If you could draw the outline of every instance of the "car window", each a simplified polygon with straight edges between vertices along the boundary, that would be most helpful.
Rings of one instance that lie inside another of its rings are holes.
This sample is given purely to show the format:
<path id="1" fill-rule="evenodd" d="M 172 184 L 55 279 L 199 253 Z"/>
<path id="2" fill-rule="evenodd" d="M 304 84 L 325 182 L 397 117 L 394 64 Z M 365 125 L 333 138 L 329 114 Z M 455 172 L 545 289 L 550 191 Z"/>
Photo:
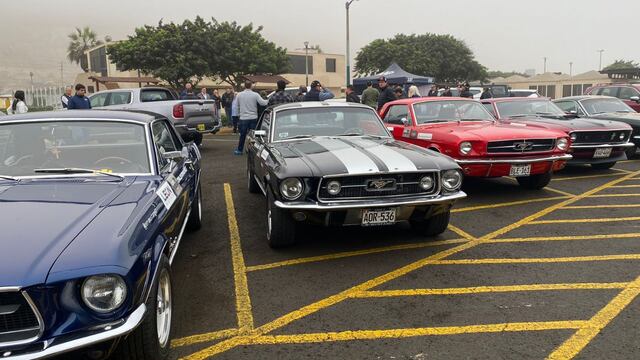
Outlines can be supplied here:
<path id="1" fill-rule="evenodd" d="M 499 102 L 496 104 L 499 112 L 502 118 L 529 115 L 535 116 L 538 115 L 545 115 L 564 116 L 564 112 L 550 101 L 546 99 L 531 98 L 524 101 L 517 101 Z"/>
<path id="2" fill-rule="evenodd" d="M 129 104 L 131 101 L 131 92 L 126 91 L 128 92 L 114 92 L 110 93 L 110 95 L 107 106 L 108 105 L 116 105 Z"/>
<path id="3" fill-rule="evenodd" d="M 586 111 L 589 115 L 593 115 L 605 113 L 624 112 L 634 112 L 634 110 L 632 109 L 621 100 L 616 98 L 592 98 L 590 99 L 586 99 L 581 101 L 582 106 L 584 107 Z"/>
<path id="4" fill-rule="evenodd" d="M 596 95 L 617 97 L 618 92 L 619 88 L 617 87 L 605 87 L 601 89 L 601 91 Z"/>
<path id="5" fill-rule="evenodd" d="M 635 89 L 631 87 L 621 87 L 620 90 L 618 97 L 621 99 L 626 100 L 630 100 L 630 98 L 635 96 L 639 96 L 639 92 Z"/>
<path id="6" fill-rule="evenodd" d="M 140 101 L 145 102 L 162 101 L 173 100 L 173 97 L 170 91 L 166 89 L 142 89 L 140 95 Z"/>
<path id="7" fill-rule="evenodd" d="M 391 122 L 396 123 L 400 123 L 403 118 L 409 120 L 408 110 L 408 106 L 403 104 L 404 105 L 394 105 L 390 107 L 385 116 L 384 121 L 388 123 Z"/>
<path id="8" fill-rule="evenodd" d="M 96 94 L 91 97 L 90 99 L 91 107 L 93 108 L 105 106 L 107 98 L 109 94 L 110 93 L 99 93 L 101 94 Z"/>
<path id="9" fill-rule="evenodd" d="M 431 101 L 413 104 L 416 123 L 421 124 L 435 122 L 458 121 L 475 121 L 494 120 L 494 118 L 480 103 L 473 101 L 452 100 L 450 101 Z"/>
<path id="10" fill-rule="evenodd" d="M 555 104 L 561 109 L 565 112 L 578 111 L 578 108 L 576 103 L 572 101 L 562 101 L 560 102 L 556 102 Z"/>
<path id="11" fill-rule="evenodd" d="M 266 131 L 267 137 L 268 137 L 270 129 L 271 123 L 271 112 L 267 111 L 268 112 L 264 112 L 264 113 L 259 124 L 258 129 Z"/>
<path id="12" fill-rule="evenodd" d="M 494 111 L 493 105 L 489 103 L 484 103 L 483 105 L 488 112 L 497 117 L 497 116 Z"/>
<path id="13" fill-rule="evenodd" d="M 162 155 L 165 153 L 179 150 L 176 143 L 175 139 L 170 130 L 168 125 L 163 121 L 156 121 L 152 126 L 152 132 L 154 141 L 158 154 L 158 162 L 159 168 L 162 168 L 168 164 L 168 160 Z"/>

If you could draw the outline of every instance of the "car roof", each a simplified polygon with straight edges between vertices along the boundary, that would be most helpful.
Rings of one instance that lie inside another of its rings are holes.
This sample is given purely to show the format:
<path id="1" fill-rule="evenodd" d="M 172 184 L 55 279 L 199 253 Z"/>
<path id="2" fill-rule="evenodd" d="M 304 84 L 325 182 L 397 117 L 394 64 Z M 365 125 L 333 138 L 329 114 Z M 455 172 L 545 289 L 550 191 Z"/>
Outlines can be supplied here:
<path id="1" fill-rule="evenodd" d="M 609 96 L 595 95 L 577 95 L 579 96 L 562 97 L 564 98 L 555 99 L 554 101 L 566 100 L 570 100 L 579 101 L 589 99 L 617 99 L 617 98 Z"/>
<path id="2" fill-rule="evenodd" d="M 372 108 L 366 105 L 358 103 L 343 102 L 333 101 L 320 101 L 316 102 L 314 101 L 312 102 L 300 102 L 286 103 L 272 106 L 271 108 L 276 111 L 279 111 L 291 109 L 316 108 L 331 107 L 331 108 L 340 107 L 355 107 L 360 108 L 367 109 L 371 110 Z"/>
<path id="3" fill-rule="evenodd" d="M 593 88 L 612 87 L 617 87 L 624 86 L 631 87 L 640 88 L 640 83 L 613 83 L 609 84 L 598 84 L 591 87 Z"/>
<path id="4" fill-rule="evenodd" d="M 507 97 L 503 98 L 494 98 L 484 99 L 480 101 L 484 103 L 486 102 L 488 103 L 505 102 L 517 102 L 534 101 L 551 100 L 550 98 L 544 97 L 533 98 L 531 97 Z"/>
<path id="5" fill-rule="evenodd" d="M 53 111 L 35 112 L 17 115 L 13 115 L 2 117 L 0 122 L 17 121 L 42 120 L 86 121 L 91 120 L 120 120 L 137 122 L 142 123 L 150 123 L 157 119 L 163 118 L 162 116 L 154 113 L 142 111 L 101 110 L 60 110 L 58 111 Z"/>
<path id="6" fill-rule="evenodd" d="M 402 105 L 400 104 L 408 105 L 418 103 L 428 102 L 447 101 L 465 101 L 478 102 L 477 100 L 468 98 L 454 97 L 421 97 L 417 98 L 411 98 L 395 100 L 386 104 L 393 105 Z"/>

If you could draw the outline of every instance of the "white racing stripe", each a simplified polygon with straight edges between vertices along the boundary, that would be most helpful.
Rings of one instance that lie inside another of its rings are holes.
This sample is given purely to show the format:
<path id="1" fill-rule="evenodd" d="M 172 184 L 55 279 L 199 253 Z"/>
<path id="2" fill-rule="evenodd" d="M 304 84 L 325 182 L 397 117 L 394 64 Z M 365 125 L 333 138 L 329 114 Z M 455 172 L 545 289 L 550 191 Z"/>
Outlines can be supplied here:
<path id="1" fill-rule="evenodd" d="M 359 174 L 374 173 L 379 171 L 377 165 L 365 154 L 359 150 L 341 141 L 334 139 L 316 139 L 313 141 L 328 150 L 344 164 L 349 174 Z"/>
<path id="2" fill-rule="evenodd" d="M 351 139 L 349 140 L 360 146 L 380 159 L 391 172 L 399 171 L 402 172 L 409 172 L 418 170 L 413 161 L 399 152 L 393 149 L 370 140 L 362 139 Z"/>

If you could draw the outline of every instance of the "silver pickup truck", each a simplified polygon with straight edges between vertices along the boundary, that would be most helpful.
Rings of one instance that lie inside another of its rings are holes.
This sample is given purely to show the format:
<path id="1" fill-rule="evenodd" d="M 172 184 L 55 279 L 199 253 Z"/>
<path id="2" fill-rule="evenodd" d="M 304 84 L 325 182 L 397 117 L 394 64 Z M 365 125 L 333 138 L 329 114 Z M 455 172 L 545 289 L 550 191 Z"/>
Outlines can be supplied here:
<path id="1" fill-rule="evenodd" d="M 105 90 L 90 95 L 92 109 L 144 110 L 162 115 L 171 120 L 176 128 L 184 138 L 189 137 L 190 134 L 217 133 L 221 127 L 220 115 L 214 100 L 202 100 L 198 99 L 188 100 L 179 100 L 177 95 L 174 91 L 161 87 L 146 87 L 142 88 Z M 202 135 L 191 137 L 200 146 Z"/>

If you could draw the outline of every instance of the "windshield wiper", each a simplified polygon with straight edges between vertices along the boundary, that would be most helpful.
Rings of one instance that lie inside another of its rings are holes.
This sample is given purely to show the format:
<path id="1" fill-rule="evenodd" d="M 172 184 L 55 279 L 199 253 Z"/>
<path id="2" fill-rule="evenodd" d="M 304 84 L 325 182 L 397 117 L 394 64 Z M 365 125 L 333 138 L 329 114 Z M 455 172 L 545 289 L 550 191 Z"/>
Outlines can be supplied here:
<path id="1" fill-rule="evenodd" d="M 491 121 L 493 120 L 485 119 L 469 118 L 461 118 L 460 121 Z"/>
<path id="2" fill-rule="evenodd" d="M 299 139 L 310 138 L 314 136 L 315 135 L 295 135 L 297 136 L 288 137 L 283 140 Z"/>
<path id="3" fill-rule="evenodd" d="M 18 182 L 20 181 L 19 179 L 11 176 L 5 175 L 0 175 L 0 179 L 10 180 Z"/>
<path id="4" fill-rule="evenodd" d="M 36 173 L 59 174 L 96 174 L 118 178 L 119 180 L 123 180 L 126 178 L 123 176 L 103 171 L 95 170 L 91 169 L 77 168 L 50 168 L 48 169 L 35 169 L 34 172 Z"/>
<path id="5" fill-rule="evenodd" d="M 518 114 L 516 115 L 510 115 L 509 118 L 515 118 L 532 117 L 541 117 L 537 114 Z"/>
<path id="6" fill-rule="evenodd" d="M 630 111 L 628 110 L 617 110 L 616 113 L 630 113 Z"/>

